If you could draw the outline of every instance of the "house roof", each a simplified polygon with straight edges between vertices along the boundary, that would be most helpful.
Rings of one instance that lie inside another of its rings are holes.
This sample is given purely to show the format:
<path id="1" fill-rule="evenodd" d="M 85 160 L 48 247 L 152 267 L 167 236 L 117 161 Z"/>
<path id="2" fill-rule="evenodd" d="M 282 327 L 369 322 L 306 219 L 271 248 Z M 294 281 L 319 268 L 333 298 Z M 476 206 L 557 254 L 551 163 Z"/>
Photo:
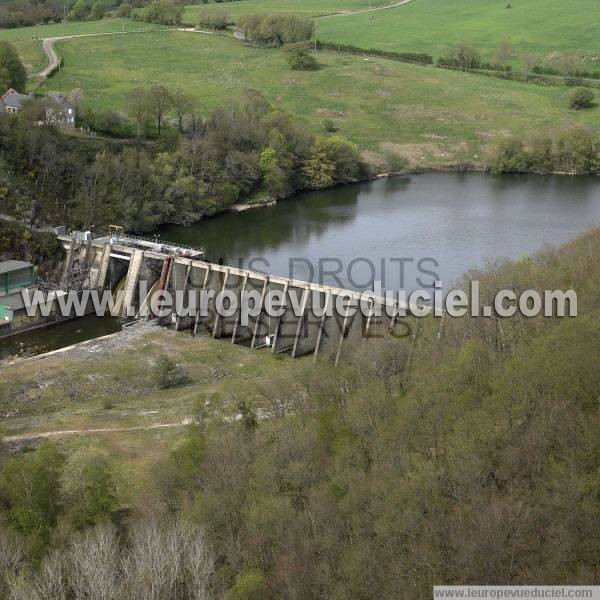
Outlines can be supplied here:
<path id="1" fill-rule="evenodd" d="M 18 109 L 22 108 L 23 102 L 31 97 L 30 96 L 18 93 L 17 91 L 11 88 L 2 95 L 1 99 L 4 104 L 9 107 Z"/>
<path id="2" fill-rule="evenodd" d="M 73 109 L 73 105 L 63 96 L 59 94 L 49 94 L 48 96 L 58 107 L 62 109 L 69 108 Z"/>
<path id="3" fill-rule="evenodd" d="M 8 260 L 0 262 L 0 274 L 8 273 L 9 272 L 13 272 L 21 269 L 34 267 L 31 263 L 17 260 Z"/>

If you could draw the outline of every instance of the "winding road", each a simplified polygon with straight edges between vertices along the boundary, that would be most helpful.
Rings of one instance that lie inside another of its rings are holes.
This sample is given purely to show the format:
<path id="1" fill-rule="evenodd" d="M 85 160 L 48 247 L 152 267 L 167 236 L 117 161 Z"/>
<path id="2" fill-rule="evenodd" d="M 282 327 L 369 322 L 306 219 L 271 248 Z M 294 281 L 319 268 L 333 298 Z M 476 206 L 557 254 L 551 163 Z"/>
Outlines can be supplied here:
<path id="1" fill-rule="evenodd" d="M 162 28 L 164 29 L 147 29 L 117 32 L 108 32 L 70 35 L 50 37 L 42 39 L 42 48 L 48 60 L 48 65 L 43 69 L 31 77 L 43 80 L 47 78 L 59 68 L 60 60 L 53 47 L 54 43 L 61 40 L 88 37 L 111 35 L 119 35 L 137 33 L 144 33 L 162 31 L 173 31 L 173 29 Z M 407 4 L 413 0 L 400 0 L 400 1 L 380 7 L 369 8 L 337 13 L 315 17 L 315 19 L 333 18 L 371 12 L 386 10 L 401 6 Z M 215 34 L 215 32 L 201 30 L 194 28 L 181 27 L 174 30 L 179 31 L 192 32 L 206 34 Z"/>
<path id="2" fill-rule="evenodd" d="M 53 47 L 54 43 L 61 40 L 79 38 L 100 36 L 113 35 L 120 35 L 138 33 L 142 33 L 166 31 L 170 31 L 173 29 L 145 29 L 120 32 L 106 32 L 60 36 L 45 38 L 42 41 L 42 48 L 48 59 L 48 65 L 42 70 L 34 74 L 32 78 L 45 79 L 51 75 L 59 66 L 60 60 Z"/>

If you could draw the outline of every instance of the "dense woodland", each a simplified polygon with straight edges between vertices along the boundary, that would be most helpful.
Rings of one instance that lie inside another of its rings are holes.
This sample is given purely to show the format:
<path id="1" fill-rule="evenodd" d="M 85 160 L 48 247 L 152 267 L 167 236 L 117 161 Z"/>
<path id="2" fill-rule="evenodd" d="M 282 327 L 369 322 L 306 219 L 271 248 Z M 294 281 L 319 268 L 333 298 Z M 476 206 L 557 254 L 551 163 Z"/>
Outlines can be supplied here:
<path id="1" fill-rule="evenodd" d="M 189 223 L 223 210 L 251 195 L 273 199 L 287 196 L 300 189 L 324 187 L 365 178 L 367 172 L 356 147 L 340 136 L 315 137 L 298 128 L 289 115 L 274 110 L 257 91 L 247 91 L 239 105 L 217 110 L 205 119 L 189 111 L 191 100 L 180 95 L 173 96 L 165 88 L 156 86 L 131 92 L 131 109 L 139 136 L 138 140 L 116 140 L 67 135 L 50 127 L 34 126 L 39 108 L 35 102 L 15 115 L 0 116 L 0 186 L 2 190 L 4 211 L 26 220 L 101 230 L 109 223 L 121 223 L 130 231 L 147 232 L 162 223 Z M 167 118 L 174 123 L 165 131 Z M 147 140 L 150 130 L 154 133 L 154 139 Z"/>
<path id="2" fill-rule="evenodd" d="M 481 279 L 484 304 L 497 289 L 577 289 L 578 318 L 470 318 L 422 321 L 414 337 L 365 342 L 346 364 L 336 369 L 324 362 L 298 361 L 297 368 L 277 380 L 261 381 L 229 392 L 241 415 L 239 422 L 224 422 L 213 409 L 220 400 L 200 395 L 197 403 L 196 422 L 166 457 L 154 465 L 139 502 L 125 505 L 117 495 L 111 454 L 92 443 L 70 452 L 46 441 L 35 451 L 4 459 L 0 471 L 0 566 L 2 597 L 52 599 L 236 599 L 429 599 L 433 583 L 560 584 L 600 584 L 600 470 L 598 341 L 600 337 L 599 277 L 600 229 L 561 248 L 513 263 L 501 263 L 473 276 Z M 157 386 L 186 385 L 185 379 L 164 377 Z M 163 375 L 173 371 L 165 358 Z"/>

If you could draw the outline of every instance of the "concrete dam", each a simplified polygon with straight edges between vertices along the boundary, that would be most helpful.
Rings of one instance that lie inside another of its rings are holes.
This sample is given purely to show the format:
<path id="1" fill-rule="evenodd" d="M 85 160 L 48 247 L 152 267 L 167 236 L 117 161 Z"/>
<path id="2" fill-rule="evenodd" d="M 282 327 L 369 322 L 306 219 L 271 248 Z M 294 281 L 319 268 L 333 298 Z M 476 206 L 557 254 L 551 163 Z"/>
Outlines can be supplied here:
<path id="1" fill-rule="evenodd" d="M 366 296 L 360 292 L 280 277 L 208 262 L 200 249 L 175 247 L 162 242 L 148 240 L 127 235 L 92 239 L 73 234 L 58 236 L 67 253 L 62 282 L 78 282 L 79 288 L 99 291 L 113 290 L 119 284 L 122 294 L 121 316 L 141 316 L 147 301 L 140 292 L 140 288 L 151 291 L 169 291 L 174 297 L 178 292 L 184 299 L 192 294 L 203 292 L 208 300 L 202 312 L 199 306 L 183 316 L 177 312 L 171 319 L 177 330 L 189 330 L 198 335 L 206 335 L 248 345 L 254 349 L 267 348 L 276 353 L 287 353 L 294 357 L 332 353 L 337 364 L 342 358 L 346 347 L 367 338 L 381 337 L 403 324 L 410 331 L 407 320 L 415 317 L 401 316 L 401 310 L 407 307 L 391 299 L 369 296 L 367 300 L 370 309 L 341 312 L 325 310 L 341 303 L 358 305 Z M 224 317 L 217 309 L 215 299 L 220 292 L 236 300 L 238 309 Z M 240 307 L 242 298 L 250 295 L 259 301 L 256 309 L 243 320 Z M 266 299 L 276 294 L 281 298 L 279 314 L 275 318 L 265 308 Z"/>

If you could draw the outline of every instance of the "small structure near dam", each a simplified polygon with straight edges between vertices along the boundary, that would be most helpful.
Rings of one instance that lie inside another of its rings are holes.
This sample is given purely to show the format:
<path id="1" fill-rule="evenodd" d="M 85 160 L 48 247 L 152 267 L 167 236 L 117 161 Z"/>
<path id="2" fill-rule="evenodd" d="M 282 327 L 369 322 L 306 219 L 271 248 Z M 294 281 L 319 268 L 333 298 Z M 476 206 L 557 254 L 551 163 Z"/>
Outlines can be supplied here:
<path id="1" fill-rule="evenodd" d="M 252 348 L 267 348 L 276 353 L 288 353 L 293 357 L 311 354 L 316 356 L 325 351 L 334 351 L 336 363 L 341 359 L 346 345 L 368 337 L 380 337 L 399 321 L 400 305 L 393 300 L 372 297 L 368 301 L 370 308 L 366 314 L 361 310 L 345 313 L 325 310 L 342 302 L 364 302 L 364 295 L 359 292 L 289 279 L 208 262 L 202 249 L 187 247 L 121 234 L 92 238 L 89 233 L 58 236 L 67 252 L 63 280 L 67 282 L 79 279 L 85 281 L 84 287 L 98 292 L 119 289 L 122 295 L 121 316 L 139 316 L 145 312 L 151 292 L 162 291 L 187 299 L 194 294 L 204 294 L 206 301 L 202 311 L 200 304 L 192 310 L 175 311 L 171 319 L 176 328 L 248 345 Z M 231 304 L 237 307 L 225 316 L 217 309 L 216 299 L 220 293 L 235 301 Z M 280 312 L 275 318 L 266 309 L 266 300 L 276 294 L 280 296 Z M 254 296 L 254 310 L 244 316 L 240 307 L 244 296 Z"/>

